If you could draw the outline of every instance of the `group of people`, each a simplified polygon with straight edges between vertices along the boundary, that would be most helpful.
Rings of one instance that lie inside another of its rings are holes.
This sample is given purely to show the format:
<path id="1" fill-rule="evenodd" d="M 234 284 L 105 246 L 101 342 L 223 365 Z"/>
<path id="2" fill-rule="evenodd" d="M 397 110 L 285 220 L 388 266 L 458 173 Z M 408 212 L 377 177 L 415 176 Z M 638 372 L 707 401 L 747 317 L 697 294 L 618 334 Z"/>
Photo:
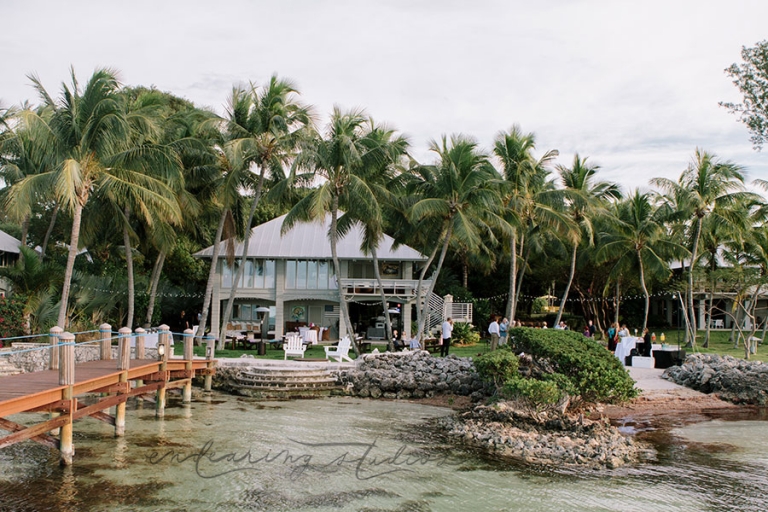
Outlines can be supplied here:
<path id="1" fill-rule="evenodd" d="M 507 318 L 503 318 L 499 323 L 499 315 L 492 315 L 490 325 L 489 323 L 488 332 L 491 337 L 491 351 L 496 350 L 497 347 L 505 345 L 507 341 L 508 330 L 519 324 L 514 320 L 510 322 Z"/>

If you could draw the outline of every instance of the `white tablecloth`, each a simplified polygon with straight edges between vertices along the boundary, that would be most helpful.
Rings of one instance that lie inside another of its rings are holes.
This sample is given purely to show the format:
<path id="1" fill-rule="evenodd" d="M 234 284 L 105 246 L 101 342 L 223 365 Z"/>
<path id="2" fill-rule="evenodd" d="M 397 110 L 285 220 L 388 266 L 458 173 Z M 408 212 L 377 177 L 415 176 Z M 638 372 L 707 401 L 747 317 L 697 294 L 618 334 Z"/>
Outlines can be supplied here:
<path id="1" fill-rule="evenodd" d="M 626 364 L 625 363 L 625 359 L 630 353 L 632 349 L 636 348 L 636 344 L 639 342 L 642 342 L 642 338 L 628 337 L 623 337 L 617 346 L 615 352 L 616 357 L 621 361 L 622 365 Z"/>
<path id="2" fill-rule="evenodd" d="M 307 343 L 317 344 L 318 340 L 317 334 L 319 333 L 312 329 L 302 330 L 301 335 L 304 342 Z"/>

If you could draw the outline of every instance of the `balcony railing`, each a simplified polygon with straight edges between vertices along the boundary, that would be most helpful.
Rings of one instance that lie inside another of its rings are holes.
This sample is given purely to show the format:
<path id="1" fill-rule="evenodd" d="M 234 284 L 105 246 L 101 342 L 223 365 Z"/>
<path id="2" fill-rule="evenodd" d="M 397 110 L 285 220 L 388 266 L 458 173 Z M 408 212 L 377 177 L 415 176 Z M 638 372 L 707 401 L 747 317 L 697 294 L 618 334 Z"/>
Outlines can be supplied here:
<path id="1" fill-rule="evenodd" d="M 376 279 L 348 279 L 340 279 L 342 293 L 349 295 L 367 295 L 376 296 L 380 295 L 379 284 Z M 383 279 L 382 284 L 383 290 L 385 295 L 407 297 L 415 297 L 418 284 L 418 280 L 387 279 Z M 422 282 L 422 294 L 426 293 L 431 283 L 428 279 Z"/>

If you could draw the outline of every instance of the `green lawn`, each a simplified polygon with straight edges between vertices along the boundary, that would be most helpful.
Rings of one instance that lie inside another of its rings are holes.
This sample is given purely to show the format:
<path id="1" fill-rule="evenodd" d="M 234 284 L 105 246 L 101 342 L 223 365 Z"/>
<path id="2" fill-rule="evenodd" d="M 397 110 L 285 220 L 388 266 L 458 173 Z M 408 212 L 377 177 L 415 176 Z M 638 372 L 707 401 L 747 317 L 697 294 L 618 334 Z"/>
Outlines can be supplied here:
<path id="1" fill-rule="evenodd" d="M 239 358 L 243 354 L 252 356 L 259 359 L 283 360 L 283 350 L 273 349 L 268 346 L 265 356 L 257 356 L 257 350 L 223 350 L 215 352 L 215 358 Z M 451 346 L 450 353 L 462 357 L 474 357 L 480 354 L 488 351 L 488 345 L 482 341 L 481 343 L 474 345 L 461 346 L 457 345 Z M 319 345 L 314 345 L 307 349 L 304 356 L 306 358 L 325 358 L 325 352 L 323 346 Z M 183 343 L 174 343 L 174 355 L 183 355 Z M 196 346 L 193 353 L 197 356 L 205 356 L 205 346 Z M 355 359 L 354 353 L 350 352 L 350 358 Z M 381 346 L 375 347 L 382 351 Z M 439 357 L 439 353 L 434 355 Z"/>
<path id="2" fill-rule="evenodd" d="M 683 347 L 683 332 L 680 333 L 681 348 L 685 349 L 688 354 L 695 352 L 714 353 L 740 358 L 744 358 L 744 351 L 743 347 L 734 348 L 728 340 L 731 331 L 711 331 L 710 348 L 701 348 L 704 334 L 703 330 L 697 341 L 696 351 Z M 283 350 L 268 348 L 265 356 L 258 356 L 256 350 L 228 350 L 216 351 L 215 356 L 222 358 L 237 358 L 245 354 L 261 359 L 283 360 Z M 474 357 L 486 353 L 490 347 L 484 342 L 473 345 L 453 345 L 450 349 L 450 353 L 460 357 Z M 665 343 L 672 346 L 677 345 L 677 330 L 656 330 L 657 338 L 656 343 L 661 343 L 661 334 L 663 331 L 666 337 Z M 305 353 L 305 358 L 325 358 L 325 353 L 322 344 L 309 347 Z M 758 345 L 757 354 L 751 355 L 750 360 L 768 361 L 768 346 Z M 173 352 L 177 355 L 183 355 L 183 347 L 182 343 L 175 343 Z M 205 347 L 198 346 L 193 349 L 196 356 L 205 356 Z M 354 354 L 350 351 L 350 357 L 355 358 Z M 438 357 L 438 353 L 432 355 Z"/>

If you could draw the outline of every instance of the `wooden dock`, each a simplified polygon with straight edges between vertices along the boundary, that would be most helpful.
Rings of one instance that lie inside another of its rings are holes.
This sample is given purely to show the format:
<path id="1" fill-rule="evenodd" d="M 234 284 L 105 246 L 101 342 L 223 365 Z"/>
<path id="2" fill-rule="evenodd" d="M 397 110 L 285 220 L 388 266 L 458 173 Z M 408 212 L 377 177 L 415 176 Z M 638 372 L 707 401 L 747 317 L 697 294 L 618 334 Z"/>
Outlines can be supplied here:
<path id="1" fill-rule="evenodd" d="M 49 349 L 59 357 L 51 357 L 51 365 L 59 368 L 37 372 L 8 376 L 0 378 L 0 429 L 11 432 L 0 440 L 0 449 L 25 440 L 32 440 L 60 451 L 62 465 L 71 464 L 74 453 L 72 438 L 73 423 L 87 416 L 115 426 L 115 436 L 123 436 L 125 429 L 125 402 L 132 397 L 153 393 L 158 417 L 164 415 L 166 389 L 183 387 L 184 402 L 191 402 L 191 383 L 195 376 L 206 375 L 206 388 L 210 391 L 210 377 L 215 371 L 211 346 L 208 359 L 194 359 L 192 355 L 192 337 L 184 335 L 184 359 L 170 359 L 167 328 L 160 332 L 159 359 L 144 359 L 143 338 L 137 346 L 138 359 L 129 359 L 131 331 L 121 329 L 118 345 L 118 360 L 111 359 L 111 343 L 103 342 L 102 359 L 74 365 L 74 335 L 62 332 Z M 11 415 L 28 412 L 45 413 L 44 421 L 30 426 L 21 425 L 8 419 Z M 86 395 L 97 399 L 90 406 L 80 402 Z M 116 407 L 114 416 L 105 413 L 111 407 Z M 59 437 L 53 437 L 58 430 Z"/>

